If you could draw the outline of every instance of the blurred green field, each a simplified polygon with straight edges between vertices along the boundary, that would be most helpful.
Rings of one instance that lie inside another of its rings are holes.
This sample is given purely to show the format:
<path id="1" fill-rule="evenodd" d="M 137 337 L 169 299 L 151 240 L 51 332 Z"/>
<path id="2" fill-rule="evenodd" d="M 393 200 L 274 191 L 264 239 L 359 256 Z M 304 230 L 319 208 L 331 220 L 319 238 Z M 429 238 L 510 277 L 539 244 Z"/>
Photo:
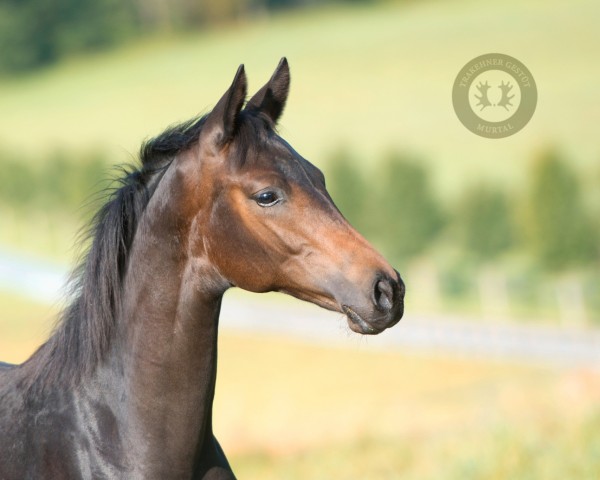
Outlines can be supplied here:
<path id="1" fill-rule="evenodd" d="M 281 337 L 223 331 L 220 340 L 220 359 L 214 421 L 216 431 L 240 479 L 405 479 L 597 479 L 600 473 L 600 370 L 589 368 L 561 368 L 446 356 L 430 352 L 381 352 L 362 347 L 359 341 L 354 348 L 326 348 Z M 23 361 L 48 334 L 55 309 L 2 295 L 0 299 L 0 359 L 14 361 Z"/>
<path id="2" fill-rule="evenodd" d="M 365 162 L 391 146 L 420 153 L 435 166 L 434 178 L 442 194 L 454 194 L 473 178 L 518 183 L 533 151 L 548 143 L 559 145 L 585 170 L 598 176 L 597 159 L 600 152 L 595 129 L 600 119 L 600 66 L 595 60 L 600 39 L 596 20 L 600 14 L 600 4 L 594 0 L 481 2 L 460 0 L 330 7 L 281 14 L 249 22 L 217 27 L 200 33 L 146 41 L 109 53 L 71 60 L 33 76 L 3 81 L 0 85 L 0 146 L 39 154 L 56 147 L 72 149 L 106 148 L 117 162 L 135 155 L 142 139 L 160 132 L 165 126 L 209 109 L 229 84 L 238 63 L 246 63 L 252 91 L 266 81 L 281 55 L 290 59 L 293 78 L 292 92 L 280 131 L 303 155 L 321 165 L 325 155 L 342 144 L 355 151 Z M 496 142 L 473 135 L 458 122 L 451 107 L 450 93 L 456 72 L 472 57 L 495 50 L 518 57 L 534 74 L 539 90 L 539 106 L 530 124 L 519 134 Z"/>
<path id="3" fill-rule="evenodd" d="M 417 480 L 489 480 L 524 479 L 561 480 L 566 479 L 595 480 L 600 473 L 600 464 L 598 460 L 600 416 L 596 413 L 574 423 L 562 419 L 528 428 L 508 424 L 490 431 L 456 431 L 429 436 L 383 437 L 377 438 L 367 437 L 348 442 L 286 455 L 273 455 L 257 453 L 235 457 L 234 462 L 238 472 L 248 479 L 326 480 L 332 478 L 386 480 L 412 479 Z"/>
<path id="4" fill-rule="evenodd" d="M 162 131 L 167 125 L 209 110 L 230 83 L 238 64 L 245 62 L 252 92 L 266 81 L 281 56 L 288 56 L 292 70 L 292 90 L 280 130 L 284 137 L 305 156 L 324 169 L 333 151 L 347 149 L 366 171 L 390 149 L 411 152 L 429 165 L 436 195 L 452 201 L 472 183 L 499 183 L 511 193 L 521 187 L 535 152 L 551 144 L 578 170 L 599 207 L 600 147 L 596 130 L 600 120 L 600 65 L 598 61 L 600 3 L 595 0 L 476 2 L 472 0 L 433 1 L 321 6 L 217 27 L 201 32 L 146 40 L 109 52 L 72 59 L 29 76 L 0 80 L 0 151 L 37 166 L 53 152 L 107 152 L 111 163 L 133 160 L 142 140 Z M 320 347 L 281 337 L 223 331 L 221 337 L 219 375 L 214 420 L 216 431 L 240 478 L 251 479 L 588 479 L 600 479 L 600 371 L 596 368 L 563 368 L 438 355 L 434 352 L 371 351 L 358 340 L 355 349 Z M 530 68 L 538 84 L 539 104 L 531 123 L 515 136 L 497 141 L 474 136 L 461 125 L 452 110 L 451 90 L 455 75 L 469 59 L 493 50 L 515 56 Z M 21 211 L 0 205 L 0 246 L 73 264 L 75 234 L 89 213 L 45 202 Z M 58 308 L 0 292 L 0 361 L 24 361 L 50 333 Z M 432 302 L 430 264 L 406 271 L 411 310 L 480 313 L 478 296 Z M 533 275 L 521 289 L 547 306 L 556 301 L 554 280 Z M 528 304 L 515 314 L 530 320 L 541 312 Z M 518 270 L 529 261 L 520 257 L 507 259 L 508 270 Z M 435 250 L 426 260 L 441 265 L 449 254 Z M 542 311 L 543 317 L 557 316 L 551 308 Z"/>

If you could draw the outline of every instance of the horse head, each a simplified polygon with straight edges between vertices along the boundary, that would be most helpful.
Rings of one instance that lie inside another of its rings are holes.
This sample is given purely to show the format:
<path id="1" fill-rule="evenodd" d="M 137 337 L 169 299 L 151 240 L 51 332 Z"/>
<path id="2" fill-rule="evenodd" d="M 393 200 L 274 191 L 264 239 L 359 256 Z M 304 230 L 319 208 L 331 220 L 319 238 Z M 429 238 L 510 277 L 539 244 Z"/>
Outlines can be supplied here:
<path id="1" fill-rule="evenodd" d="M 197 143 L 187 154 L 187 161 L 200 166 L 200 173 L 189 178 L 198 194 L 193 207 L 196 211 L 194 223 L 203 227 L 190 234 L 191 249 L 197 256 L 206 258 L 215 268 L 222 280 L 224 287 L 235 286 L 254 292 L 280 291 L 346 315 L 351 329 L 362 334 L 376 334 L 397 323 L 402 316 L 405 287 L 398 273 L 346 220 L 335 205 L 327 190 L 322 172 L 303 157 L 277 133 L 276 124 L 283 111 L 289 93 L 290 77 L 288 62 L 283 58 L 271 78 L 245 105 L 247 83 L 244 67 L 240 66 L 230 87 L 206 118 Z"/>

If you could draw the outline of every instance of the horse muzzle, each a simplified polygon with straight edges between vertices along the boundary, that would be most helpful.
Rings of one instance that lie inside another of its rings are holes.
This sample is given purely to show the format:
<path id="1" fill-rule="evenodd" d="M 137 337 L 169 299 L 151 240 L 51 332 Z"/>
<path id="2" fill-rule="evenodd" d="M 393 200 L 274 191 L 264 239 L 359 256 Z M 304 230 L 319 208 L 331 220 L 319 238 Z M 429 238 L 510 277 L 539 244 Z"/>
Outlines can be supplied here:
<path id="1" fill-rule="evenodd" d="M 356 333 L 371 335 L 378 334 L 398 323 L 402 317 L 404 312 L 405 285 L 398 272 L 394 270 L 396 279 L 384 274 L 377 274 L 372 285 L 369 301 L 363 301 L 356 305 L 345 302 L 341 304 L 341 310 L 347 316 L 349 328 Z"/>

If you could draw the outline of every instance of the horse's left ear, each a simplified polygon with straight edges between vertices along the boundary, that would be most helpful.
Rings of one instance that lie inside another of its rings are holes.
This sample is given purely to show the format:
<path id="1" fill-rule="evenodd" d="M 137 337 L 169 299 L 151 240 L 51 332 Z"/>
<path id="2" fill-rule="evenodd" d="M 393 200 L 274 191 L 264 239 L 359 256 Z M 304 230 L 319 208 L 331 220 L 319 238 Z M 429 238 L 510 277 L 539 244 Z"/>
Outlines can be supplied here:
<path id="1" fill-rule="evenodd" d="M 246 110 L 252 110 L 264 113 L 275 124 L 283 112 L 289 92 L 290 78 L 290 73 L 287 60 L 284 56 L 280 61 L 275 71 L 270 79 L 249 101 L 246 106 Z"/>

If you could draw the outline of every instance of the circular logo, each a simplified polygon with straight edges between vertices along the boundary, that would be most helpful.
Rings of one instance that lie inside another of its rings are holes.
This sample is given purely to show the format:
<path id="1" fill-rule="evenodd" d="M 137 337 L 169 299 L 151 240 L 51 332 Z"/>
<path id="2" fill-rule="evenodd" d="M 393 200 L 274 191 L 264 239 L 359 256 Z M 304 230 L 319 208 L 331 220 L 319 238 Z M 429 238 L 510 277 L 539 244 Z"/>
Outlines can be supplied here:
<path id="1" fill-rule="evenodd" d="M 459 72 L 454 83 L 452 94 L 453 105 L 457 116 L 464 126 L 477 135 L 489 138 L 502 138 L 515 134 L 527 124 L 533 115 L 537 102 L 537 88 L 531 72 L 517 59 L 503 54 L 493 53 L 480 56 L 467 63 Z"/>

